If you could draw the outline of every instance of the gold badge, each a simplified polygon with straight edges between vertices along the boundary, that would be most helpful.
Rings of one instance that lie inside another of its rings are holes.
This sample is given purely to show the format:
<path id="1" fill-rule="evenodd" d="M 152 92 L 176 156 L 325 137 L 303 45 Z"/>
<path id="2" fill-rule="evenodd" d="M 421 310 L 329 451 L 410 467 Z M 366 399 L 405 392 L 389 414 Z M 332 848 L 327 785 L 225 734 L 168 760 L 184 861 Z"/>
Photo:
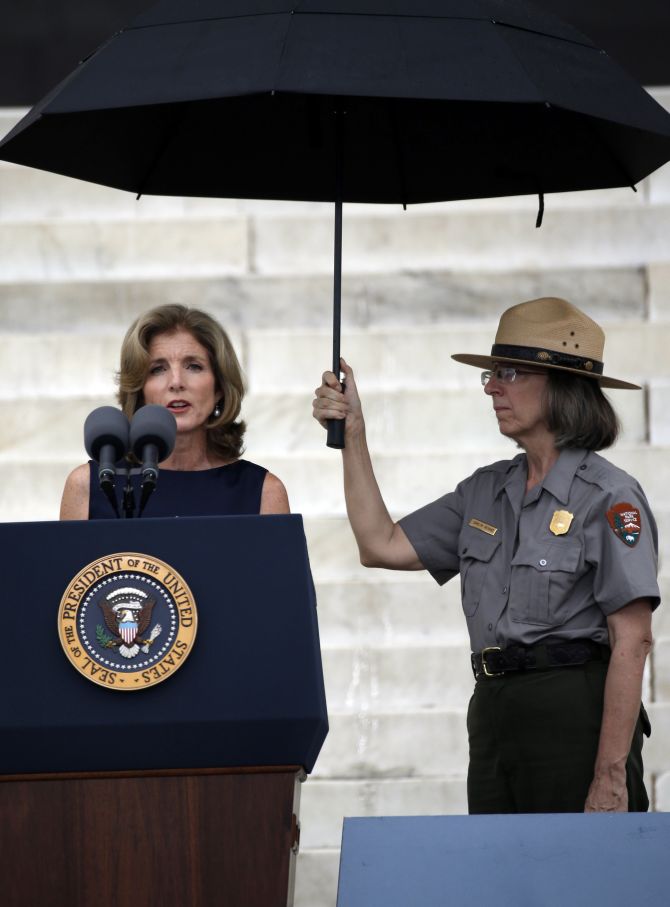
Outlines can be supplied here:
<path id="1" fill-rule="evenodd" d="M 574 515 L 568 511 L 558 510 L 554 512 L 549 528 L 554 535 L 564 535 L 569 531 Z"/>
<path id="2" fill-rule="evenodd" d="M 498 532 L 497 528 L 480 520 L 474 518 L 469 521 L 468 526 L 478 529 L 492 536 Z"/>
<path id="3" fill-rule="evenodd" d="M 169 565 L 152 556 L 136 553 L 115 553 L 103 557 L 86 566 L 73 578 L 62 597 L 58 618 L 59 637 L 66 656 L 75 668 L 90 681 L 109 689 L 133 691 L 153 686 L 171 676 L 186 660 L 194 642 L 197 626 L 197 613 L 194 598 L 184 579 Z"/>

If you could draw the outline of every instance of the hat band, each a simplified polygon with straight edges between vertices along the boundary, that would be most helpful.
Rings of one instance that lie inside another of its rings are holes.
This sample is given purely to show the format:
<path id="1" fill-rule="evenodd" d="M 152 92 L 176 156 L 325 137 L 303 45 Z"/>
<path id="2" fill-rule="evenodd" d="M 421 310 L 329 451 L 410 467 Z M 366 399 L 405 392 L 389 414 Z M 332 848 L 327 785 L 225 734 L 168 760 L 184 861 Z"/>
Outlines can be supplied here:
<path id="1" fill-rule="evenodd" d="M 493 344 L 490 356 L 494 358 L 501 358 L 522 359 L 542 365 L 550 365 L 563 367 L 592 374 L 603 375 L 604 363 L 597 360 L 572 355 L 542 348 L 497 344 Z"/>

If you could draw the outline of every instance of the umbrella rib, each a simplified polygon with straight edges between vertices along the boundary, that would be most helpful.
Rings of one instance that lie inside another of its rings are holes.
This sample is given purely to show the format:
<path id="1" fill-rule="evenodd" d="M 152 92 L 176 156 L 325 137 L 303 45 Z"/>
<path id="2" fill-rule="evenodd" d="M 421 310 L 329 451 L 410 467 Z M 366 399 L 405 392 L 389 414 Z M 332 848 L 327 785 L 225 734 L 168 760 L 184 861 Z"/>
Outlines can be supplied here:
<path id="1" fill-rule="evenodd" d="M 167 149 L 173 140 L 176 132 L 176 126 L 179 121 L 183 120 L 188 104 L 178 105 L 179 115 L 172 107 L 172 113 L 164 127 L 162 139 L 152 161 L 146 169 L 137 189 L 137 199 L 138 201 L 145 192 L 145 188 L 150 177 L 155 170 L 159 162 L 164 156 Z"/>
<path id="2" fill-rule="evenodd" d="M 402 133 L 398 121 L 398 109 L 396 104 L 391 101 L 390 108 L 390 119 L 399 183 L 403 209 L 406 210 L 408 193 L 407 190 L 407 171 L 405 165 L 404 147 L 401 140 Z"/>
<path id="3" fill-rule="evenodd" d="M 586 40 L 582 41 L 552 34 L 544 31 L 529 28 L 500 20 L 491 19 L 492 24 L 498 26 L 518 31 L 541 36 L 565 43 L 587 48 L 592 50 L 599 54 L 607 53 L 585 36 Z"/>
<path id="4" fill-rule="evenodd" d="M 596 130 L 589 129 L 590 134 L 595 136 L 598 143 L 610 158 L 621 173 L 625 180 L 626 184 L 635 189 L 634 182 L 623 164 L 608 145 L 602 139 Z M 580 115 L 578 111 L 574 111 L 560 105 L 554 105 L 545 97 L 540 99 L 540 103 L 544 102 L 544 107 L 548 115 L 551 115 L 554 108 L 568 112 L 576 115 Z M 536 226 L 540 226 L 542 222 L 544 213 L 544 185 L 539 185 L 536 190 L 540 199 L 538 215 Z M 514 55 L 518 63 L 526 74 L 530 82 L 537 88 L 535 81 L 529 72 L 524 61 L 518 54 L 513 46 L 508 45 L 509 49 Z M 593 46 L 597 53 L 606 53 L 603 51 L 599 51 Z M 542 180 L 543 173 L 540 178 Z"/>
<path id="5" fill-rule="evenodd" d="M 597 142 L 617 168 L 625 179 L 627 185 L 635 192 L 638 192 L 630 173 L 617 155 L 613 151 L 609 145 L 603 139 L 600 135 L 598 130 L 594 128 L 589 128 L 590 134 L 595 136 Z M 597 118 L 589 118 L 589 119 L 597 122 Z"/>
<path id="6" fill-rule="evenodd" d="M 284 36 L 277 66 L 276 75 L 272 91 L 273 95 L 276 90 L 276 86 L 280 83 L 282 68 L 284 63 L 289 36 L 291 29 L 294 12 L 294 10 L 291 10 Z"/>
<path id="7" fill-rule="evenodd" d="M 161 27 L 180 26 L 187 24 L 197 24 L 209 22 L 223 21 L 245 19 L 254 19 L 288 14 L 294 11 L 290 8 L 273 12 L 261 13 L 246 13 L 238 15 L 201 17 L 197 18 L 188 18 L 163 22 L 154 22 L 136 25 L 131 24 L 121 31 L 138 31 Z"/>

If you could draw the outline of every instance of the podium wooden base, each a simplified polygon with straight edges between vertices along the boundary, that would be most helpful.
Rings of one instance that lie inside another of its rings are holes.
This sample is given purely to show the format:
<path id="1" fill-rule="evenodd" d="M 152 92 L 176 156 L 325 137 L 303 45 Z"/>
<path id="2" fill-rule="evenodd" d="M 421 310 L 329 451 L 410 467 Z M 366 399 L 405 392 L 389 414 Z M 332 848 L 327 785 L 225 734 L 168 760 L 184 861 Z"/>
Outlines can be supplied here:
<path id="1" fill-rule="evenodd" d="M 7 907 L 208 907 L 283 907 L 292 904 L 295 859 L 299 837 L 298 823 L 300 783 L 305 777 L 301 767 L 286 767 L 12 776 L 0 777 L 0 902 Z"/>

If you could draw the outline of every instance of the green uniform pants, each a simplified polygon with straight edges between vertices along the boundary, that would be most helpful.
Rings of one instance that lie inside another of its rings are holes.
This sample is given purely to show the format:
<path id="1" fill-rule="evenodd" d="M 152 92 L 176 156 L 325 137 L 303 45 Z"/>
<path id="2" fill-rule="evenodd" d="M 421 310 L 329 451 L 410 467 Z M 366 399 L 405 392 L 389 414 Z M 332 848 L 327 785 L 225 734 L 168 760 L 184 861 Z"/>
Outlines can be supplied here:
<path id="1" fill-rule="evenodd" d="M 478 679 L 469 705 L 467 722 L 470 748 L 470 762 L 468 776 L 468 801 L 470 814 L 497 813 L 545 813 L 582 812 L 592 779 L 599 738 L 607 663 L 592 661 L 585 664 L 543 671 L 510 672 L 503 677 Z M 643 729 L 648 734 L 648 719 L 641 709 L 627 764 L 629 811 L 647 811 L 649 803 L 643 780 L 642 747 Z"/>

